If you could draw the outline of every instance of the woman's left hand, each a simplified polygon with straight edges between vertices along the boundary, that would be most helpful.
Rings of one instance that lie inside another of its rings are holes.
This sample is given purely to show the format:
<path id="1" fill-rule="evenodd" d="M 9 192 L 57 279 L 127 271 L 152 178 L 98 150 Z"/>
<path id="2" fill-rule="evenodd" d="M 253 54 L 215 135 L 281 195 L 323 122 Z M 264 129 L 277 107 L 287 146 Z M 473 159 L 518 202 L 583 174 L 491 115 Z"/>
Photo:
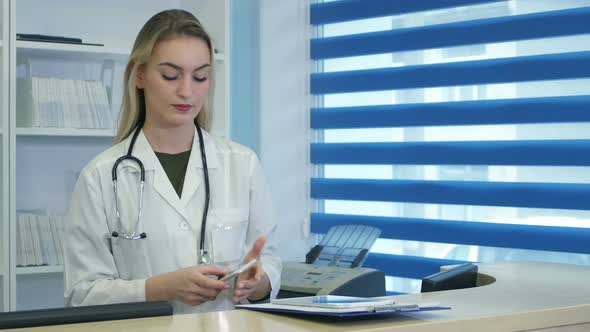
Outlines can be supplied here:
<path id="1" fill-rule="evenodd" d="M 258 260 L 255 265 L 239 275 L 237 281 L 237 285 L 234 291 L 233 302 L 236 303 L 246 299 L 257 300 L 266 296 L 270 291 L 271 286 L 267 275 L 263 270 L 261 262 L 260 255 L 265 243 L 265 238 L 260 236 L 256 241 L 250 251 L 244 259 L 244 264 L 254 259 Z"/>

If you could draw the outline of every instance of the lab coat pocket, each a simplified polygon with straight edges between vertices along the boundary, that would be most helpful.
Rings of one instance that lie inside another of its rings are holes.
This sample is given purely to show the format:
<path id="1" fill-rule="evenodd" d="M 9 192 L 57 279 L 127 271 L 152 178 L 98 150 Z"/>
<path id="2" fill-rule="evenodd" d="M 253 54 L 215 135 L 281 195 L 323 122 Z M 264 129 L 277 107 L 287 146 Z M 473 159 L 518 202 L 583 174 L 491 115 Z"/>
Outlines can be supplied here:
<path id="1" fill-rule="evenodd" d="M 148 239 L 129 240 L 117 237 L 111 239 L 113 255 L 116 266 L 119 273 L 119 277 L 123 279 L 131 279 L 144 278 L 150 275 L 151 266 L 148 251 Z"/>
<path id="2" fill-rule="evenodd" d="M 217 209 L 211 211 L 211 222 L 207 227 L 207 234 L 209 246 L 209 251 L 211 254 L 213 264 L 217 265 L 227 270 L 235 269 L 243 259 L 245 242 L 248 229 L 248 217 L 247 210 L 243 209 Z"/>

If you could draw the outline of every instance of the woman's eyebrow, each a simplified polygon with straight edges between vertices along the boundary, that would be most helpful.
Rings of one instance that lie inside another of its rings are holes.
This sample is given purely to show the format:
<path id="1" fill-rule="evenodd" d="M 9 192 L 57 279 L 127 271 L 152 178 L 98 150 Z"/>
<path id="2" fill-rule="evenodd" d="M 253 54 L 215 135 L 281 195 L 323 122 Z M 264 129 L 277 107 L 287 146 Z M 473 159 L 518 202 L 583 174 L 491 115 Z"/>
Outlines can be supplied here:
<path id="1" fill-rule="evenodd" d="M 179 66 L 173 63 L 167 62 L 163 62 L 158 64 L 160 66 L 169 66 L 173 68 L 178 70 L 182 70 L 182 67 Z M 193 70 L 193 71 L 197 71 L 205 68 L 210 66 L 211 65 L 207 63 L 200 66 Z"/>

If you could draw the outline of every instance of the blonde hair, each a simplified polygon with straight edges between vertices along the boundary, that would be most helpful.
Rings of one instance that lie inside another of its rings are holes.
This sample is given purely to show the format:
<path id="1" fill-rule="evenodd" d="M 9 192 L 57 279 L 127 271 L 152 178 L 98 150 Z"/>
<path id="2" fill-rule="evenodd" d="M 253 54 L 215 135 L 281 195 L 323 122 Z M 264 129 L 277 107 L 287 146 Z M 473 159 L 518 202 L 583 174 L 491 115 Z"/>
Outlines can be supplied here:
<path id="1" fill-rule="evenodd" d="M 157 43 L 161 41 L 186 36 L 199 38 L 207 43 L 210 53 L 210 64 L 211 68 L 209 77 L 210 85 L 208 98 L 195 119 L 195 124 L 208 131 L 210 114 L 212 107 L 214 84 L 214 62 L 212 42 L 209 35 L 195 16 L 187 11 L 176 9 L 161 11 L 149 19 L 141 29 L 134 43 L 126 68 L 124 78 L 124 91 L 115 143 L 119 143 L 130 135 L 134 129 L 143 124 L 146 114 L 145 99 L 143 90 L 136 87 L 136 80 L 138 68 L 148 62 Z"/>

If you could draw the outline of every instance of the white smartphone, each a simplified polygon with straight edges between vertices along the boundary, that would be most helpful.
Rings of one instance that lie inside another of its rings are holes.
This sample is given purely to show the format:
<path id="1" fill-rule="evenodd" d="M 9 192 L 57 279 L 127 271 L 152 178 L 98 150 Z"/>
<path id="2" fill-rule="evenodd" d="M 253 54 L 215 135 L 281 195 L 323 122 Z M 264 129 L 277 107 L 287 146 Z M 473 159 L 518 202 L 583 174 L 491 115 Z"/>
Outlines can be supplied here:
<path id="1" fill-rule="evenodd" d="M 230 272 L 220 279 L 220 281 L 228 281 L 234 278 L 235 278 L 241 273 L 247 270 L 255 264 L 256 264 L 257 260 L 253 259 L 247 263 L 242 265 L 235 270 Z"/>

